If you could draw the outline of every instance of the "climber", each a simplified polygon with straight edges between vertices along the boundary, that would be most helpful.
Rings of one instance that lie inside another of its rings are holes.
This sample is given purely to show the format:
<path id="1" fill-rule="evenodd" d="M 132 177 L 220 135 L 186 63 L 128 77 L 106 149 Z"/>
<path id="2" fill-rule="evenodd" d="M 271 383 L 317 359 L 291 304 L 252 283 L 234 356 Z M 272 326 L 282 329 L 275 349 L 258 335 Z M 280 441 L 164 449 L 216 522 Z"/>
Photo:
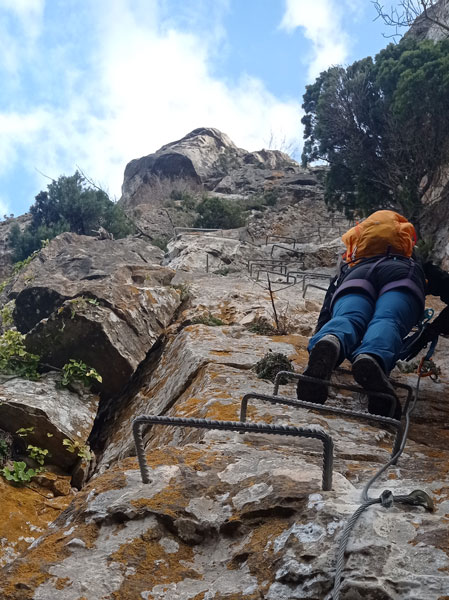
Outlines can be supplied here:
<path id="1" fill-rule="evenodd" d="M 315 332 L 308 345 L 309 361 L 304 375 L 324 381 L 299 381 L 297 391 L 298 399 L 322 404 L 326 401 L 328 392 L 327 383 L 335 367 L 348 358 L 352 363 L 352 376 L 368 393 L 368 411 L 373 414 L 401 418 L 401 407 L 388 376 L 397 361 L 403 346 L 403 340 L 422 316 L 426 293 L 440 295 L 443 301 L 449 302 L 449 274 L 429 263 L 424 268 L 411 257 L 417 237 L 413 225 L 398 213 L 386 209 L 374 213 L 343 235 L 342 239 L 346 246 L 345 262 L 327 292 Z M 408 350 L 408 361 L 440 333 L 449 333 L 449 307 L 444 309 L 433 325 L 428 325 L 420 336 Z M 388 398 L 377 396 L 374 392 L 388 394 Z M 426 276 L 429 280 L 426 288 Z"/>

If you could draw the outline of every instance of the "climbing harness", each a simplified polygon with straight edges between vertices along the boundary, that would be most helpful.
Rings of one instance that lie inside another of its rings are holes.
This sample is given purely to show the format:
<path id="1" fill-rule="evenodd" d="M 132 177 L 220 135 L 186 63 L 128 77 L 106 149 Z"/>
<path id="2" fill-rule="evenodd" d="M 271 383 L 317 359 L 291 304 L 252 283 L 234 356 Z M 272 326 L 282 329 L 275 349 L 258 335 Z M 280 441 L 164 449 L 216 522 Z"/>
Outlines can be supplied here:
<path id="1" fill-rule="evenodd" d="M 399 360 L 405 360 L 409 355 L 411 349 L 418 339 L 419 339 L 423 336 L 430 321 L 434 315 L 434 310 L 431 308 L 426 308 L 422 318 L 415 327 L 415 332 L 403 339 L 403 346 L 399 355 Z M 435 343 L 427 361 L 432 356 L 436 346 L 436 340 Z"/>

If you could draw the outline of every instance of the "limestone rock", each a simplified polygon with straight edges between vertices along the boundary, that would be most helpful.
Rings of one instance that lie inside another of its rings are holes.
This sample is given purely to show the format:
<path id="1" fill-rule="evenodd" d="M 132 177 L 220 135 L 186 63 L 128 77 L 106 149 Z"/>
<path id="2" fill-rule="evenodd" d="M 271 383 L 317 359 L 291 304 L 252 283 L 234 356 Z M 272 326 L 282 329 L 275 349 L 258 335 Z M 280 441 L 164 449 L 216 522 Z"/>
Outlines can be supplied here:
<path id="1" fill-rule="evenodd" d="M 202 369 L 209 363 L 231 365 L 246 372 L 271 348 L 274 352 L 282 352 L 291 356 L 295 356 L 295 349 L 292 345 L 249 333 L 243 327 L 210 327 L 202 325 L 190 325 L 171 340 L 160 359 L 149 381 L 143 384 L 138 393 L 123 397 L 120 402 L 120 406 L 110 423 L 107 421 L 103 423 L 104 431 L 108 432 L 103 455 L 99 462 L 100 466 L 112 462 L 133 452 L 134 444 L 132 436 L 132 422 L 136 416 L 143 414 L 164 414 L 194 382 Z M 232 379 L 228 379 L 227 386 L 232 386 Z"/>
<path id="2" fill-rule="evenodd" d="M 438 0 L 427 4 L 427 16 L 423 13 L 416 19 L 405 35 L 407 37 L 412 37 L 421 40 L 430 40 L 437 42 L 447 38 L 448 36 L 448 31 L 438 25 L 438 21 L 446 25 L 449 24 L 449 2 L 446 0 Z M 422 9 L 422 5 L 417 5 Z"/>
<path id="3" fill-rule="evenodd" d="M 182 235 L 169 243 L 165 260 L 166 265 L 175 270 L 227 273 L 247 271 L 248 260 L 262 259 L 265 255 L 262 249 L 249 243 L 215 234 L 205 235 Z"/>
<path id="4" fill-rule="evenodd" d="M 62 477 L 52 474 L 54 485 L 60 487 L 65 486 L 66 494 L 54 493 L 49 487 L 44 487 L 33 481 L 27 486 L 13 486 L 0 476 L 0 501 L 2 509 L 2 517 L 0 521 L 0 567 L 10 563 L 23 552 L 44 533 L 57 516 L 67 508 L 74 498 L 67 484 L 67 478 Z M 20 594 L 20 584 L 13 593 Z M 2 597 L 6 600 L 7 596 L 2 593 Z M 11 598 L 20 596 L 8 596 Z"/>
<path id="5" fill-rule="evenodd" d="M 98 396 L 86 392 L 82 396 L 67 389 L 57 386 L 61 376 L 53 373 L 44 374 L 38 381 L 31 381 L 18 378 L 14 378 L 0 384 L 0 420 L 2 428 L 14 434 L 19 428 L 32 429 L 25 438 L 25 442 L 49 451 L 52 456 L 45 461 L 67 470 L 78 460 L 76 453 L 69 453 L 63 444 L 65 438 L 81 447 L 85 446 L 91 431 L 98 408 Z"/>
<path id="6" fill-rule="evenodd" d="M 134 206 L 142 202 L 145 197 L 151 204 L 151 180 L 155 177 L 174 179 L 183 178 L 202 184 L 209 190 L 221 191 L 216 185 L 225 177 L 229 177 L 230 172 L 237 171 L 236 183 L 224 183 L 222 188 L 228 190 L 230 185 L 233 191 L 238 188 L 245 187 L 251 187 L 252 181 L 257 176 L 257 169 L 261 167 L 270 171 L 283 169 L 300 170 L 299 165 L 284 153 L 277 151 L 264 150 L 260 152 L 253 153 L 237 148 L 227 136 L 216 129 L 208 128 L 200 128 L 193 131 L 180 140 L 165 145 L 155 153 L 132 161 L 126 166 L 121 200 L 126 207 Z"/>
<path id="7" fill-rule="evenodd" d="M 118 393 L 166 327 L 179 304 L 179 292 L 168 286 L 175 272 L 154 263 L 163 255 L 160 250 L 139 239 L 111 240 L 96 240 L 89 237 L 66 233 L 53 240 L 20 274 L 9 295 L 15 298 L 14 320 L 19 330 L 27 334 L 26 343 L 29 350 L 41 356 L 43 362 L 60 368 L 71 358 L 83 361 L 97 370 L 103 378 L 102 393 L 107 396 Z"/>

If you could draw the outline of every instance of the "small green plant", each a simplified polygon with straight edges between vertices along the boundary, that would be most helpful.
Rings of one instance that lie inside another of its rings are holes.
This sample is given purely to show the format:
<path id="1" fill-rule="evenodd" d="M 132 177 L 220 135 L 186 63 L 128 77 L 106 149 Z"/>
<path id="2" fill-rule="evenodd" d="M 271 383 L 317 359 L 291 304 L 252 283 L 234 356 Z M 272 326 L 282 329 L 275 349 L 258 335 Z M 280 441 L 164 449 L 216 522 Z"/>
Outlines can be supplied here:
<path id="1" fill-rule="evenodd" d="M 154 236 L 151 241 L 151 244 L 159 248 L 165 252 L 167 251 L 167 243 L 168 245 L 169 238 L 165 236 Z"/>
<path id="2" fill-rule="evenodd" d="M 282 353 L 278 353 L 269 351 L 262 359 L 255 364 L 253 368 L 260 379 L 267 379 L 273 382 L 278 372 L 283 371 L 294 371 L 293 365 L 290 359 Z M 280 381 L 281 384 L 286 384 L 287 380 L 282 377 Z"/>
<path id="3" fill-rule="evenodd" d="M 9 446 L 5 439 L 0 439 L 0 461 L 2 461 L 8 456 L 9 450 Z"/>
<path id="4" fill-rule="evenodd" d="M 95 369 L 87 365 L 82 360 L 78 361 L 72 358 L 62 368 L 62 376 L 61 385 L 66 386 L 76 381 L 80 382 L 87 387 L 90 387 L 96 381 L 102 384 L 102 377 Z"/>
<path id="5" fill-rule="evenodd" d="M 63 439 L 63 444 L 68 452 L 72 453 L 76 453 L 78 457 L 85 459 L 86 461 L 90 461 L 92 457 L 92 453 L 87 445 L 81 444 L 77 441 L 74 442 L 67 438 Z"/>
<path id="6" fill-rule="evenodd" d="M 219 326 L 224 325 L 224 322 L 220 319 L 216 317 L 215 317 L 209 312 L 208 314 L 200 317 L 197 317 L 191 320 L 191 324 L 201 324 L 209 326 Z"/>
<path id="7" fill-rule="evenodd" d="M 27 468 L 26 462 L 20 461 L 14 461 L 11 467 L 7 466 L 1 469 L 0 468 L 0 473 L 8 480 L 20 484 L 24 484 L 32 480 L 32 478 L 39 474 L 42 470 L 42 468 L 35 469 Z"/>
<path id="8" fill-rule="evenodd" d="M 15 305 L 15 301 L 13 300 L 3 306 L 3 307 L 0 311 L 0 315 L 2 323 L 3 329 L 7 329 L 13 327 L 14 325 L 13 313 Z"/>
<path id="9" fill-rule="evenodd" d="M 248 331 L 260 335 L 267 335 L 272 336 L 277 334 L 278 332 L 275 326 L 269 322 L 267 318 L 260 316 L 261 317 L 256 317 L 254 321 L 247 326 Z"/>
<path id="10" fill-rule="evenodd" d="M 48 449 L 43 449 L 39 447 L 31 445 L 27 445 L 28 456 L 31 458 L 41 465 L 41 466 L 44 465 L 45 459 L 50 456 Z"/>
<path id="11" fill-rule="evenodd" d="M 29 353 L 25 348 L 24 342 L 25 336 L 15 330 L 11 329 L 4 332 L 0 337 L 0 372 L 7 374 L 18 375 L 30 379 L 37 379 L 39 376 L 37 370 L 39 363 L 40 357 L 36 355 Z"/>
<path id="12" fill-rule="evenodd" d="M 27 437 L 27 435 L 34 432 L 34 427 L 29 427 L 27 428 L 19 428 L 16 432 L 16 434 L 20 437 Z"/>
<path id="13" fill-rule="evenodd" d="M 71 317 L 72 321 L 74 319 L 78 311 L 80 310 L 88 304 L 94 305 L 95 306 L 99 306 L 99 301 L 95 298 L 87 298 L 83 296 L 80 296 L 75 298 L 68 301 L 69 306 L 70 304 Z M 58 311 L 58 313 L 62 312 L 65 309 L 62 306 Z"/>
<path id="14" fill-rule="evenodd" d="M 227 267 L 223 267 L 225 268 L 221 268 L 214 271 L 212 272 L 215 274 L 223 276 L 226 276 L 231 272 L 229 268 Z"/>

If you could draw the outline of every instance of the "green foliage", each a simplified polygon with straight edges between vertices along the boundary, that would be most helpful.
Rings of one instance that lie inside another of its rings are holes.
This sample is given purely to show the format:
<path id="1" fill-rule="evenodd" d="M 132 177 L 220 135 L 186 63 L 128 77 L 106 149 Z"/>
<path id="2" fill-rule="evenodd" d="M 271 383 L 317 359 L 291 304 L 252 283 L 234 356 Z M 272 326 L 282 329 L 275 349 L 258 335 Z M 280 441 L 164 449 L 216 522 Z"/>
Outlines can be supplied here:
<path id="1" fill-rule="evenodd" d="M 26 462 L 20 461 L 14 461 L 11 468 L 7 466 L 1 469 L 0 468 L 0 473 L 9 481 L 20 484 L 24 484 L 32 480 L 33 476 L 34 477 L 42 471 L 42 468 L 35 469 L 27 468 Z"/>
<path id="2" fill-rule="evenodd" d="M 172 287 L 176 290 L 177 290 L 180 295 L 181 304 L 183 302 L 184 302 L 190 298 L 191 294 L 190 286 L 186 283 L 181 283 L 183 284 L 179 284 L 171 286 Z"/>
<path id="3" fill-rule="evenodd" d="M 39 447 L 31 445 L 27 445 L 28 456 L 34 460 L 39 464 L 42 466 L 44 463 L 46 458 L 50 456 L 48 449 L 43 449 Z"/>
<path id="4" fill-rule="evenodd" d="M 272 324 L 264 317 L 257 317 L 252 323 L 248 324 L 247 329 L 252 333 L 260 335 L 274 335 L 278 334 L 276 327 Z"/>
<path id="5" fill-rule="evenodd" d="M 197 207 L 198 217 L 195 223 L 195 227 L 210 228 L 217 228 L 230 229 L 243 226 L 245 222 L 242 209 L 237 203 L 229 200 L 216 197 L 204 197 Z"/>
<path id="6" fill-rule="evenodd" d="M 271 188 L 273 189 L 266 190 L 261 194 L 256 194 L 250 197 L 249 198 L 246 205 L 247 209 L 252 210 L 266 210 L 267 207 L 272 207 L 276 205 L 278 201 L 280 193 L 278 188 Z"/>
<path id="7" fill-rule="evenodd" d="M 183 210 L 189 211 L 194 210 L 197 203 L 195 196 L 190 193 L 189 191 L 185 190 L 179 190 L 175 189 L 170 192 L 170 197 L 173 201 L 180 202 Z"/>
<path id="8" fill-rule="evenodd" d="M 64 365 L 62 369 L 62 376 L 61 385 L 66 386 L 74 382 L 80 382 L 87 387 L 91 387 L 95 381 L 102 383 L 102 377 L 95 369 L 87 365 L 82 361 L 78 361 L 74 359 L 69 359 L 69 362 Z"/>
<path id="9" fill-rule="evenodd" d="M 167 251 L 167 243 L 168 245 L 169 238 L 165 236 L 154 236 L 151 241 L 151 244 L 159 248 L 165 252 Z"/>
<path id="10" fill-rule="evenodd" d="M 27 435 L 34 432 L 34 427 L 29 427 L 27 428 L 19 428 L 16 432 L 16 434 L 20 437 L 27 437 Z"/>
<path id="11" fill-rule="evenodd" d="M 90 298 L 83 296 L 79 296 L 68 301 L 67 305 L 70 307 L 70 311 L 71 319 L 73 320 L 77 314 L 83 307 L 87 307 L 87 304 L 90 304 L 94 306 L 99 306 L 100 302 L 95 298 Z M 58 309 L 58 314 L 64 311 L 64 305 Z"/>
<path id="12" fill-rule="evenodd" d="M 303 118 L 305 143 L 303 153 L 303 164 L 318 160 L 325 160 L 329 165 L 326 181 L 326 200 L 331 206 L 344 210 L 350 216 L 356 211 L 365 214 L 380 208 L 396 208 L 411 219 L 418 214 L 422 197 L 438 174 L 440 166 L 449 160 L 449 114 L 447 108 L 449 93 L 449 39 L 436 43 L 429 41 L 420 42 L 406 38 L 396 45 L 391 43 L 373 59 L 369 57 L 356 62 L 347 68 L 333 67 L 320 74 L 314 84 L 307 86 L 303 106 L 305 113 Z"/>
<path id="13" fill-rule="evenodd" d="M 0 439 L 0 462 L 3 462 L 4 460 L 8 455 L 9 451 L 9 446 L 5 439 Z"/>
<path id="14" fill-rule="evenodd" d="M 423 262 L 426 262 L 432 259 L 434 246 L 436 241 L 431 237 L 426 237 L 418 240 L 418 241 L 415 247 L 415 252 L 418 259 Z"/>
<path id="15" fill-rule="evenodd" d="M 278 353 L 269 351 L 263 358 L 254 365 L 254 370 L 260 379 L 267 379 L 273 382 L 278 372 L 283 371 L 294 371 L 293 364 L 287 356 L 282 353 Z M 282 377 L 280 383 L 284 384 L 288 382 Z"/>
<path id="16" fill-rule="evenodd" d="M 209 326 L 220 326 L 224 325 L 224 322 L 220 319 L 216 317 L 215 317 L 209 312 L 208 314 L 200 317 L 195 318 L 191 320 L 191 324 L 201 324 Z"/>
<path id="17" fill-rule="evenodd" d="M 213 272 L 213 273 L 218 275 L 225 276 L 229 275 L 231 272 L 230 268 L 228 267 L 222 267 L 224 268 L 220 268 L 214 271 Z"/>
<path id="18" fill-rule="evenodd" d="M 3 307 L 0 311 L 0 315 L 3 329 L 10 328 L 14 326 L 13 312 L 15 304 L 15 300 L 12 300 L 3 306 Z"/>
<path id="19" fill-rule="evenodd" d="M 80 444 L 78 441 L 74 441 L 74 442 L 67 438 L 63 439 L 63 444 L 68 452 L 72 453 L 76 453 L 78 457 L 82 458 L 88 461 L 90 461 L 92 457 L 92 453 L 87 445 Z"/>
<path id="20" fill-rule="evenodd" d="M 40 357 L 26 351 L 24 343 L 25 336 L 15 330 L 11 329 L 4 332 L 0 337 L 0 373 L 18 375 L 30 379 L 37 379 L 39 376 L 37 370 L 39 363 Z"/>
<path id="21" fill-rule="evenodd" d="M 50 240 L 66 230 L 82 235 L 92 236 L 101 226 L 118 238 L 125 236 L 133 232 L 133 228 L 120 206 L 112 202 L 104 191 L 91 186 L 81 174 L 77 171 L 72 177 L 62 176 L 48 186 L 47 191 L 42 191 L 35 197 L 35 201 L 30 210 L 32 217 L 31 223 L 22 233 L 16 223 L 11 229 L 9 237 L 9 244 L 14 250 L 15 259 L 21 261 L 34 251 L 40 248 L 43 240 Z"/>

